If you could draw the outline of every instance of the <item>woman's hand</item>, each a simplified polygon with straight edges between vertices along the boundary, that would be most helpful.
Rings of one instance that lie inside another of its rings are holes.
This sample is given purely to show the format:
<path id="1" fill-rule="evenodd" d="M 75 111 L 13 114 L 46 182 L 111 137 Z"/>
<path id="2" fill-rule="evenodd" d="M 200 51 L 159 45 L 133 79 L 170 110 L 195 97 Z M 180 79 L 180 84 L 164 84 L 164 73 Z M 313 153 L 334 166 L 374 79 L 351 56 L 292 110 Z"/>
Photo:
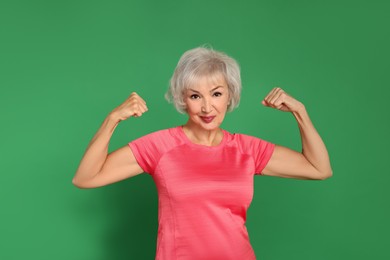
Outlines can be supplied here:
<path id="1" fill-rule="evenodd" d="M 304 108 L 303 104 L 295 99 L 289 95 L 282 89 L 278 87 L 277 87 L 273 89 L 272 89 L 268 95 L 262 100 L 262 104 L 265 106 L 275 108 L 282 111 L 287 112 L 297 112 L 302 109 Z"/>
<path id="2" fill-rule="evenodd" d="M 139 117 L 148 110 L 146 103 L 136 92 L 133 92 L 125 101 L 111 112 L 112 115 L 115 115 L 115 119 L 116 118 L 120 121 L 126 120 L 130 117 Z"/>

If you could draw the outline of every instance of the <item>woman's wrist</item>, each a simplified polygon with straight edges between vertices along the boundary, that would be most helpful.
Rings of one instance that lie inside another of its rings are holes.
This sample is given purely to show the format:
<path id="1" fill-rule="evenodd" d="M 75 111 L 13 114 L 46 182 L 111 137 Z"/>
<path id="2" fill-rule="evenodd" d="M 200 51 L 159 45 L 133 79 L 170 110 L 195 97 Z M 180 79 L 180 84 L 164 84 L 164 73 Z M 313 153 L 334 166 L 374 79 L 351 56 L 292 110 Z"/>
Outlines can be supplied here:
<path id="1" fill-rule="evenodd" d="M 303 103 L 299 102 L 298 101 L 298 105 L 296 107 L 295 111 L 292 112 L 295 113 L 299 113 L 297 114 L 302 113 L 300 114 L 305 113 L 306 113 L 306 109 Z"/>
<path id="2" fill-rule="evenodd" d="M 111 114 L 110 112 L 106 118 L 105 118 L 101 128 L 104 132 L 108 131 L 111 135 L 121 120 L 119 118 L 116 114 L 111 112 Z M 103 130 L 104 129 L 106 130 Z"/>
<path id="3" fill-rule="evenodd" d="M 307 125 L 310 120 L 309 116 L 304 105 L 301 103 L 297 108 L 296 110 L 292 112 L 297 121 L 300 126 L 304 126 Z"/>
<path id="4" fill-rule="evenodd" d="M 106 119 L 108 121 L 112 123 L 117 124 L 121 121 L 120 117 L 116 111 L 113 111 L 109 113 Z"/>

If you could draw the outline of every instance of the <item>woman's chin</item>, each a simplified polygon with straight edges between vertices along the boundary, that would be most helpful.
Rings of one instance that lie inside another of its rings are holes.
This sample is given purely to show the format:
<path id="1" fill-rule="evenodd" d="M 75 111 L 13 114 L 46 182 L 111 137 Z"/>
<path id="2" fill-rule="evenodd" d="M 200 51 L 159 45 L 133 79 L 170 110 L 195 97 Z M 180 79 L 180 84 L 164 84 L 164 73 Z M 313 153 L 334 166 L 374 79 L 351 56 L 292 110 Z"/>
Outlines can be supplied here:
<path id="1" fill-rule="evenodd" d="M 199 118 L 196 119 L 198 120 L 189 120 L 189 122 L 187 122 L 187 126 L 191 128 L 193 128 L 209 131 L 217 130 L 219 129 L 222 122 L 217 121 L 215 117 L 212 121 L 203 120 Z"/>
<path id="2" fill-rule="evenodd" d="M 209 131 L 218 130 L 220 126 L 220 124 L 215 122 L 210 122 L 212 123 L 204 123 L 200 124 L 200 127 L 205 130 Z"/>

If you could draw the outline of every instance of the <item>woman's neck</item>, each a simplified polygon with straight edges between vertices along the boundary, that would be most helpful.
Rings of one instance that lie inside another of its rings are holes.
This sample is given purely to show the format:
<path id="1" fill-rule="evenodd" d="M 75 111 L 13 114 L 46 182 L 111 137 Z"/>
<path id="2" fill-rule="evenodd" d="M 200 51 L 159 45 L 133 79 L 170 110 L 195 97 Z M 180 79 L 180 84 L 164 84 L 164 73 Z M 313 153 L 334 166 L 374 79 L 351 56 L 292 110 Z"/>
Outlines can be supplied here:
<path id="1" fill-rule="evenodd" d="M 223 138 L 223 133 L 221 128 L 210 130 L 205 129 L 194 126 L 193 126 L 188 122 L 182 127 L 184 132 L 189 140 L 194 143 L 209 146 L 216 146 L 220 144 Z"/>

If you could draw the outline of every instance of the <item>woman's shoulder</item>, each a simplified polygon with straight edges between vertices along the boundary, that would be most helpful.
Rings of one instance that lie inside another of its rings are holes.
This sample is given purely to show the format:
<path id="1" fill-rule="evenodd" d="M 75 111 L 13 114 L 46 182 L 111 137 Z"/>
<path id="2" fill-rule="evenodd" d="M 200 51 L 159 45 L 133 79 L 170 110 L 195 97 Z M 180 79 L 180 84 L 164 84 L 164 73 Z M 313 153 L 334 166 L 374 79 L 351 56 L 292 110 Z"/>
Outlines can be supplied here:
<path id="1" fill-rule="evenodd" d="M 234 141 L 246 141 L 256 139 L 262 139 L 255 136 L 249 134 L 241 133 L 231 132 L 227 130 L 224 129 L 225 134 L 228 138 L 228 140 Z"/>
<path id="2" fill-rule="evenodd" d="M 227 141 L 231 143 L 233 143 L 240 146 L 241 147 L 251 146 L 255 145 L 259 143 L 267 142 L 269 142 L 264 139 L 260 137 L 255 136 L 250 134 L 242 133 L 232 133 L 228 131 L 224 130 L 226 135 L 227 135 Z"/>
<path id="3" fill-rule="evenodd" d="M 166 136 L 164 137 L 172 136 L 176 136 L 178 134 L 179 126 L 175 126 L 173 127 L 167 128 L 156 130 L 153 131 L 146 135 L 155 136 Z"/>
<path id="4" fill-rule="evenodd" d="M 150 140 L 148 141 L 157 142 L 171 142 L 171 143 L 176 140 L 180 140 L 178 138 L 178 126 L 176 126 L 174 127 L 156 130 L 150 132 L 140 137 L 140 138 Z"/>

